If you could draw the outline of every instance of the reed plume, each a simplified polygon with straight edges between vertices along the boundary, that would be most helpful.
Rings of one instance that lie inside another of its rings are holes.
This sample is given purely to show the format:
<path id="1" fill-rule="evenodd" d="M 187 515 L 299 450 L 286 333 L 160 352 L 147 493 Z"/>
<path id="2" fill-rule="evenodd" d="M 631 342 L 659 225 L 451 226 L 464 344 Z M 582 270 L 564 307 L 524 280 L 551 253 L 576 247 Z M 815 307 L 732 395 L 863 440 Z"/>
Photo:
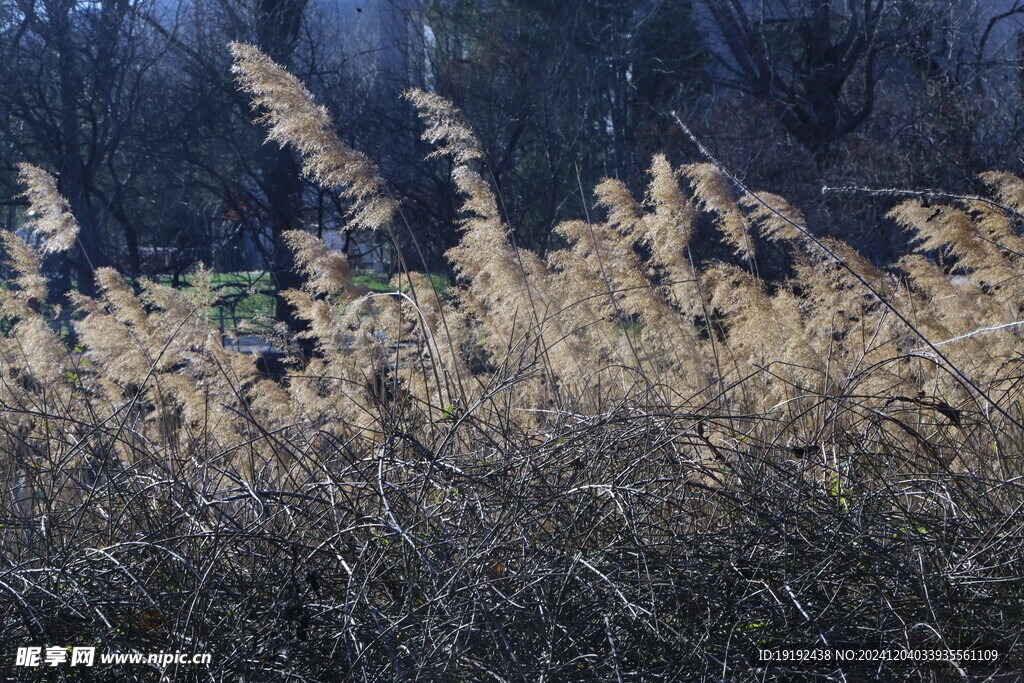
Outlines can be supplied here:
<path id="1" fill-rule="evenodd" d="M 71 212 L 67 200 L 58 192 L 55 179 L 43 170 L 30 164 L 19 164 L 19 180 L 26 188 L 22 196 L 28 199 L 30 220 L 27 227 L 35 233 L 43 237 L 42 249 L 44 253 L 50 253 L 67 251 L 73 247 L 78 236 L 79 226 Z"/>
<path id="2" fill-rule="evenodd" d="M 303 174 L 326 188 L 341 188 L 342 195 L 352 203 L 349 212 L 351 226 L 375 230 L 390 224 L 397 204 L 388 194 L 377 167 L 366 155 L 341 141 L 332 124 L 330 115 L 324 107 L 316 104 L 312 95 L 300 81 L 255 46 L 236 42 L 228 46 L 235 61 L 232 68 L 241 90 L 252 96 L 254 107 L 265 112 L 258 121 L 268 127 L 268 139 L 291 147 L 301 155 Z"/>

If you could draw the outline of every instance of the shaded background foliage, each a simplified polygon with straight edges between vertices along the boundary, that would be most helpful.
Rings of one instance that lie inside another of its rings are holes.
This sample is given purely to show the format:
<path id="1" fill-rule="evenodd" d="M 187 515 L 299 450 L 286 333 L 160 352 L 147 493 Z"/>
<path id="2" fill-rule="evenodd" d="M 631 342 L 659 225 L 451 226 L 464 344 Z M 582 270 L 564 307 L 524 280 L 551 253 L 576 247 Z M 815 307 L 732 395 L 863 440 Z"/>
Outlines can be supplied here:
<path id="1" fill-rule="evenodd" d="M 891 262 L 907 249 L 901 234 L 883 217 L 885 200 L 821 193 L 822 184 L 977 191 L 976 173 L 992 169 L 1014 170 L 1020 162 L 1021 5 L 1011 0 L 835 1 L 647 0 L 635 3 L 589 0 L 549 3 L 530 0 L 395 0 L 322 2 L 302 0 L 120 0 L 105 2 L 6 0 L 0 6 L 0 143 L 4 151 L 0 196 L 15 196 L 14 163 L 28 160 L 55 172 L 83 227 L 82 252 L 70 256 L 65 272 L 88 291 L 90 267 L 114 265 L 127 273 L 185 272 L 201 260 L 223 270 L 267 269 L 277 286 L 295 286 L 281 233 L 299 226 L 322 233 L 338 227 L 343 199 L 297 178 L 292 154 L 263 143 L 247 103 L 233 88 L 224 45 L 230 40 L 251 40 L 298 74 L 334 115 L 346 141 L 376 159 L 405 204 L 409 225 L 398 234 L 407 261 L 416 268 L 446 270 L 442 253 L 456 243 L 454 190 L 444 163 L 422 164 L 416 122 L 398 94 L 410 85 L 428 88 L 457 103 L 477 132 L 518 244 L 544 254 L 551 246 L 556 222 L 594 210 L 585 192 L 603 177 L 618 178 L 637 190 L 653 153 L 664 152 L 677 164 L 699 156 L 668 115 L 676 110 L 745 181 L 789 198 L 821 233 L 838 234 L 878 262 Z M 5 198 L 5 226 L 19 225 L 18 202 Z"/>

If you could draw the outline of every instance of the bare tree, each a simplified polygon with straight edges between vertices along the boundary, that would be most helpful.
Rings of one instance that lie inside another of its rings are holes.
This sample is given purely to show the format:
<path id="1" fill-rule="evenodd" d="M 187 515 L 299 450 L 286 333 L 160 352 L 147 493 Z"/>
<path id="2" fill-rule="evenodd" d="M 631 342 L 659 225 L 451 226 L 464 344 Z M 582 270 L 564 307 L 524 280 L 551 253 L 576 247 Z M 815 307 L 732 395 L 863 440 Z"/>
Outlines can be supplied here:
<path id="1" fill-rule="evenodd" d="M 866 121 L 873 111 L 876 87 L 882 75 L 880 57 L 893 43 L 895 19 L 891 0 L 770 0 L 754 3 L 738 0 L 705 0 L 704 4 L 725 51 L 712 51 L 719 58 L 726 85 L 773 105 L 774 114 L 786 131 L 811 153 L 818 163 L 827 165 L 833 158 L 837 144 Z"/>
<path id="2" fill-rule="evenodd" d="M 127 204 L 134 177 L 143 171 L 151 150 L 146 148 L 151 140 L 142 110 L 152 103 L 154 91 L 159 87 L 153 74 L 160 55 L 140 17 L 145 6 L 143 0 L 105 0 L 91 4 L 74 0 L 15 0 L 3 4 L 7 21 L 0 28 L 0 77 L 6 85 L 0 91 L 0 120 L 15 157 L 42 164 L 56 171 L 61 192 L 67 197 L 81 226 L 79 249 L 69 260 L 80 287 L 88 292 L 93 288 L 92 269 L 114 262 L 116 250 L 123 246 L 128 253 L 130 269 L 138 270 L 138 223 L 130 219 Z"/>

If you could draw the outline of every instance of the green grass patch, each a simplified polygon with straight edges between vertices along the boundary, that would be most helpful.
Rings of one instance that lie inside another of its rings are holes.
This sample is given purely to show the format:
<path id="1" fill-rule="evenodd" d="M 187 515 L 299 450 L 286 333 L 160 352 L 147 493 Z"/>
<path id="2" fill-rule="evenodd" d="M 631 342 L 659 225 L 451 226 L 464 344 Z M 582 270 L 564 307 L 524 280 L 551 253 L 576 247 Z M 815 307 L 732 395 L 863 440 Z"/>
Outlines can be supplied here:
<path id="1" fill-rule="evenodd" d="M 234 331 L 244 321 L 259 317 L 273 317 L 275 312 L 275 292 L 269 273 L 256 271 L 212 273 L 211 283 L 218 300 L 211 312 L 211 318 L 225 331 Z M 373 292 L 384 293 L 398 290 L 384 274 L 364 272 L 353 275 L 353 281 Z M 429 278 L 435 290 L 442 296 L 446 295 L 451 286 L 449 279 L 442 274 L 428 274 Z M 173 279 L 169 274 L 153 278 L 157 283 L 172 287 Z M 182 289 L 190 289 L 193 275 L 184 275 L 178 279 Z"/>
<path id="2" fill-rule="evenodd" d="M 362 285 L 375 292 L 393 292 L 399 289 L 391 282 L 403 276 L 397 275 L 389 278 L 385 275 L 377 273 L 359 273 L 353 276 L 353 281 L 358 284 Z M 435 291 L 442 296 L 446 296 L 451 287 L 451 282 L 447 276 L 435 273 L 425 275 L 430 281 Z"/>
<path id="3" fill-rule="evenodd" d="M 389 280 L 385 275 L 374 273 L 367 273 L 365 274 L 357 274 L 353 276 L 353 281 L 357 284 L 364 286 L 375 292 L 391 292 L 397 289 L 390 285 Z"/>
<path id="4" fill-rule="evenodd" d="M 223 331 L 235 331 L 241 322 L 259 317 L 273 317 L 275 310 L 274 290 L 269 273 L 257 271 L 212 273 L 211 284 L 217 300 L 211 311 L 211 318 Z M 167 274 L 153 278 L 157 283 L 168 286 L 174 285 L 173 278 Z M 182 289 L 191 289 L 192 275 L 185 275 L 178 279 Z"/>

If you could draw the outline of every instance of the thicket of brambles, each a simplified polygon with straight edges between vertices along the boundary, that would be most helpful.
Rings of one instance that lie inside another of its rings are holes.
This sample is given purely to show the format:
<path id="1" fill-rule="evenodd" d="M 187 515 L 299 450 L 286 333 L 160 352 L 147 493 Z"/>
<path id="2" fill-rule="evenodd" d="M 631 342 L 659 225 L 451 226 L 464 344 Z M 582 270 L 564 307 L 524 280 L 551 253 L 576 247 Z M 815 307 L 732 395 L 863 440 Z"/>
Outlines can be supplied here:
<path id="1" fill-rule="evenodd" d="M 1024 293 L 1024 180 L 1004 173 L 985 174 L 988 196 L 916 197 L 895 206 L 891 215 L 916 239 L 917 250 L 890 269 L 876 268 L 841 241 L 821 238 L 782 197 L 750 191 L 713 162 L 674 167 L 657 155 L 641 198 L 613 179 L 594 189 L 603 214 L 557 226 L 568 246 L 541 257 L 515 246 L 483 170 L 477 140 L 451 104 L 433 94 L 410 91 L 436 157 L 448 160 L 462 199 L 461 243 L 446 254 L 461 280 L 442 296 L 422 274 L 404 272 L 390 294 L 368 293 L 354 284 L 344 257 L 307 232 L 289 234 L 304 285 L 286 295 L 306 327 L 299 340 L 275 338 L 291 355 L 275 373 L 227 346 L 208 316 L 215 297 L 202 271 L 187 292 L 97 269 L 98 295 L 74 297 L 73 335 L 57 335 L 40 265 L 45 253 L 67 250 L 77 238 L 76 222 L 50 175 L 22 166 L 33 234 L 2 236 L 13 278 L 1 291 L 0 624 L 8 666 L 18 645 L 77 645 L 117 652 L 211 652 L 212 666 L 74 670 L 109 679 L 308 680 L 678 680 L 702 678 L 788 680 L 806 673 L 838 680 L 979 680 L 1020 667 L 1024 556 L 1020 316 Z M 251 45 L 233 44 L 234 71 L 276 141 L 300 152 L 305 175 L 346 195 L 352 226 L 388 232 L 402 224 L 402 213 L 370 158 L 344 144 L 301 83 Z M 998 651 L 999 659 L 760 662 L 759 649 Z M 689 248 L 694 222 L 709 217 L 746 267 L 709 261 Z M 788 256 L 788 278 L 768 281 L 758 274 L 758 244 Z"/>

